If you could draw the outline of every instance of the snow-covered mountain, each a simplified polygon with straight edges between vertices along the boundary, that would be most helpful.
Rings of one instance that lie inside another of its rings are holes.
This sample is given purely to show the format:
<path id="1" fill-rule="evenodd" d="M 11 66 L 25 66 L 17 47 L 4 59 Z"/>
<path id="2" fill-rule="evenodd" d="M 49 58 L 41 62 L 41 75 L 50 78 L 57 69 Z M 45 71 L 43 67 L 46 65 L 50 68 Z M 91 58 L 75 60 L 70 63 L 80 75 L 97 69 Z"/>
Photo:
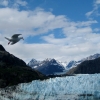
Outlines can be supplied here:
<path id="1" fill-rule="evenodd" d="M 93 60 L 100 57 L 100 54 L 97 53 L 97 54 L 92 55 L 88 57 L 82 59 L 78 61 L 70 61 L 66 67 L 67 69 L 71 69 L 71 68 L 75 67 L 81 63 L 88 60 Z"/>
<path id="2" fill-rule="evenodd" d="M 0 89 L 0 100 L 100 100 L 100 74 L 78 74 L 80 75 L 72 76 L 71 76 L 51 78 L 47 80 L 42 81 L 38 80 L 33 81 L 29 83 L 24 83 L 17 85 L 19 86 L 10 87 L 2 89 Z"/>
<path id="3" fill-rule="evenodd" d="M 30 68 L 35 68 L 39 66 L 40 63 L 41 65 L 41 61 L 37 61 L 36 59 L 32 59 L 28 64 L 28 66 L 32 67 Z"/>
<path id="4" fill-rule="evenodd" d="M 41 72 L 46 75 L 53 74 L 62 74 L 64 72 L 65 73 L 72 68 L 77 66 L 81 63 L 88 60 L 93 60 L 99 57 L 100 57 L 100 54 L 97 53 L 97 54 L 92 55 L 88 57 L 82 59 L 78 61 L 70 61 L 67 65 L 67 62 L 62 62 L 58 61 L 54 59 L 48 58 L 42 61 L 38 61 L 34 59 L 31 60 L 28 64 L 29 66 Z M 67 59 L 65 60 L 67 61 Z"/>
<path id="5" fill-rule="evenodd" d="M 63 65 L 58 61 L 54 59 L 48 58 L 42 61 L 38 61 L 34 59 L 31 60 L 28 64 L 28 65 L 36 70 L 37 70 L 46 75 L 50 75 L 53 74 L 54 75 L 56 73 L 63 72 L 65 69 Z"/>

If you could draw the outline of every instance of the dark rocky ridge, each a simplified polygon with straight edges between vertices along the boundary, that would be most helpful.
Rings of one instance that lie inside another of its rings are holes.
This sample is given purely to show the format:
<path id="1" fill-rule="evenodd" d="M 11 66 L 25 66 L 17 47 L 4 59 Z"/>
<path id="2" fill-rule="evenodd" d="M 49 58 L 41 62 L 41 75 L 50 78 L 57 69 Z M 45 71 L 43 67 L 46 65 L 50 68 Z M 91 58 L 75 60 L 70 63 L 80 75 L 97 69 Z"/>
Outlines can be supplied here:
<path id="1" fill-rule="evenodd" d="M 27 66 L 25 62 L 22 60 L 16 57 L 12 54 L 11 54 L 5 50 L 3 46 L 1 44 L 0 47 L 0 88 L 7 87 L 7 86 L 16 85 L 20 83 L 28 82 L 32 82 L 30 81 L 40 79 L 42 80 L 46 78 L 47 78 L 47 77 L 39 72 L 34 70 Z"/>
<path id="2" fill-rule="evenodd" d="M 92 60 L 88 60 L 83 62 L 76 67 L 73 68 L 68 71 L 67 74 L 91 74 L 100 73 L 100 56 L 99 58 Z"/>
<path id="3" fill-rule="evenodd" d="M 6 51 L 2 45 L 0 43 L 0 51 Z"/>

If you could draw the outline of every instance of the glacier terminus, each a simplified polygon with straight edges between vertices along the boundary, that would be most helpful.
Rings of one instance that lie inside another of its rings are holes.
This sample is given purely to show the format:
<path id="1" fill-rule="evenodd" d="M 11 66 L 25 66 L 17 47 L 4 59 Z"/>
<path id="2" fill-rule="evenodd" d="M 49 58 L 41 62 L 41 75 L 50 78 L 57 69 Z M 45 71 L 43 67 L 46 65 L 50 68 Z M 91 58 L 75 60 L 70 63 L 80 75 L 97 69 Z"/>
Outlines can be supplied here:
<path id="1" fill-rule="evenodd" d="M 100 74 L 78 74 L 74 76 L 72 76 L 60 77 L 52 78 L 45 80 L 42 81 L 38 80 L 33 81 L 29 83 L 22 83 L 16 86 L 14 86 L 6 88 L 0 89 L 0 100 L 100 100 Z"/>

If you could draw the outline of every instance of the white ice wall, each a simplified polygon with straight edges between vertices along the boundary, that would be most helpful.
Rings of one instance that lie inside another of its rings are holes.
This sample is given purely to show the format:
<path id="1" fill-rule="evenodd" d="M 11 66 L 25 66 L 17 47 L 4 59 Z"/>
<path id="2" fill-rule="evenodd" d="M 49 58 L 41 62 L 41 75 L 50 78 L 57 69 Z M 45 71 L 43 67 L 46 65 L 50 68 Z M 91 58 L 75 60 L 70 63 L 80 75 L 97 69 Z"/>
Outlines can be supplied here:
<path id="1" fill-rule="evenodd" d="M 46 94 L 50 95 L 51 94 L 78 94 L 89 93 L 93 93 L 97 91 L 100 92 L 100 74 L 93 74 L 89 75 L 87 74 L 83 74 L 85 75 L 69 76 L 71 77 L 65 76 L 67 77 L 61 77 L 53 78 L 43 81 L 34 81 L 30 83 L 26 84 L 21 84 L 17 87 L 19 88 L 23 91 L 32 93 L 35 92 L 39 94 Z"/>
<path id="2" fill-rule="evenodd" d="M 51 100 L 52 97 L 52 100 L 53 100 L 53 97 L 56 98 L 63 96 L 61 97 L 63 97 L 67 95 L 74 95 L 70 97 L 76 96 L 80 94 L 92 94 L 96 96 L 100 97 L 100 74 L 88 74 L 80 75 L 82 74 L 74 76 L 59 77 L 50 79 L 43 81 L 36 80 L 31 82 L 32 83 L 28 83 L 20 84 L 18 85 L 16 91 L 13 91 L 12 93 L 12 97 L 13 99 L 11 100 L 17 100 L 15 99 L 22 100 L 29 100 L 27 99 L 32 100 L 49 100 L 49 96 Z M 28 99 L 31 98 L 33 99 Z M 66 98 L 65 100 L 67 100 Z M 84 98 L 83 100 L 85 100 Z M 54 99 L 55 100 L 57 99 Z"/>

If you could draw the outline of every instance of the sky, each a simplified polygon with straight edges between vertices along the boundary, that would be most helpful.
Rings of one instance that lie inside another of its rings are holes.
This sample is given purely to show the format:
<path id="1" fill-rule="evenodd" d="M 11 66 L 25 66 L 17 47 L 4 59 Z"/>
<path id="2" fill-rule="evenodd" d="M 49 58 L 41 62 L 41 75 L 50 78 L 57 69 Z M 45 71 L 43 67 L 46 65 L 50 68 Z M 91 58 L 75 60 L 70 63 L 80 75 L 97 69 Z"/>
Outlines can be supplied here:
<path id="1" fill-rule="evenodd" d="M 96 53 L 100 53 L 100 0 L 0 0 L 0 42 L 8 52 L 23 60 L 27 63 L 33 58 L 37 60 L 43 60 L 47 58 L 54 58 L 62 62 L 68 62 L 72 60 L 76 60 L 76 61 Z M 8 41 L 3 37 L 7 37 L 9 38 L 14 34 L 20 34 L 24 37 L 24 41 L 22 40 L 19 42 L 13 45 L 8 45 Z"/>

